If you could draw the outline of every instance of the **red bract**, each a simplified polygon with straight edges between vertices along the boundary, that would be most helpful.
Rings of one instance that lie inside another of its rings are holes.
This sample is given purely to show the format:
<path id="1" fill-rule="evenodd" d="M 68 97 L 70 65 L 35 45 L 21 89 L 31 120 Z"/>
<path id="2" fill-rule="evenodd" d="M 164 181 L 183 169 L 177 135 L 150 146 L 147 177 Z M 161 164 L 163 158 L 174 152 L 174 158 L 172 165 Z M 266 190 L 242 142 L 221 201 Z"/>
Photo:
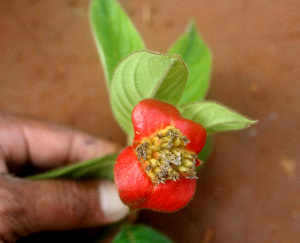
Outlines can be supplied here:
<path id="1" fill-rule="evenodd" d="M 133 145 L 124 149 L 116 160 L 114 171 L 116 184 L 121 200 L 133 210 L 138 209 L 151 209 L 156 211 L 167 212 L 175 211 L 185 206 L 192 198 L 195 192 L 196 182 L 196 176 L 195 167 L 201 163 L 196 157 L 203 147 L 206 140 L 206 131 L 200 124 L 183 118 L 175 107 L 164 102 L 154 99 L 145 99 L 138 104 L 134 109 L 132 113 L 132 118 L 135 134 Z"/>

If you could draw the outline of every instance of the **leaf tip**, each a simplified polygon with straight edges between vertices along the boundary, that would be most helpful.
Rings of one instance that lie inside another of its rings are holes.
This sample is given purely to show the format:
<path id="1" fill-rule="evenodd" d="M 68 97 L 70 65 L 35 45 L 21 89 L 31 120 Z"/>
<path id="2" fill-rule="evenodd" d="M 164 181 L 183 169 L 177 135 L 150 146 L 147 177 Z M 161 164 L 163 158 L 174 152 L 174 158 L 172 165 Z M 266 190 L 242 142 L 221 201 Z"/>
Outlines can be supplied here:
<path id="1" fill-rule="evenodd" d="M 255 120 L 247 119 L 249 120 L 246 128 L 251 127 L 249 126 L 256 125 L 259 121 L 260 120 Z"/>

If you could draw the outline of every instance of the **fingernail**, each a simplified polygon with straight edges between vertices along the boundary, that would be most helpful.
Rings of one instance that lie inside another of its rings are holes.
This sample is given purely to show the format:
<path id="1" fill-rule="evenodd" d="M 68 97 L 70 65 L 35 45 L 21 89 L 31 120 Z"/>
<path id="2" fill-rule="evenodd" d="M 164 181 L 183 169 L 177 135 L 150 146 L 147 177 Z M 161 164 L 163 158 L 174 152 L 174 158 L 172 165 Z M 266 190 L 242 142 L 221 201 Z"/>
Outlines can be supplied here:
<path id="1" fill-rule="evenodd" d="M 120 199 L 115 185 L 113 182 L 107 181 L 101 181 L 99 186 L 100 206 L 104 216 L 111 222 L 114 222 L 120 220 L 126 216 L 129 212 L 129 207 L 124 204 L 123 203 Z"/>

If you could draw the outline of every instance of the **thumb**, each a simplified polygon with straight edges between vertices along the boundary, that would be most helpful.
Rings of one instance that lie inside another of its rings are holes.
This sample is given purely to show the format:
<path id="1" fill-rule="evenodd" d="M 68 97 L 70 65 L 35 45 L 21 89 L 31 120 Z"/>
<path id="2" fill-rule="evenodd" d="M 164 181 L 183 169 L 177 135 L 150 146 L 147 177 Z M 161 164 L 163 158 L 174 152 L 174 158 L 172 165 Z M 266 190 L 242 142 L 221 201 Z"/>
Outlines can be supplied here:
<path id="1" fill-rule="evenodd" d="M 35 232 L 46 231 L 67 230 L 105 225 L 122 219 L 129 213 L 129 209 L 120 200 L 116 189 L 114 183 L 102 180 L 77 181 L 61 180 L 53 180 L 31 181 L 15 178 L 1 177 L 0 200 L 0 206 L 2 209 L 0 212 L 0 235 L 5 242 L 13 242 L 18 238 Z M 11 197 L 13 204 L 9 203 Z M 5 185 L 7 185 L 7 189 L 4 189 Z M 6 203 L 10 205 L 1 205 Z"/>

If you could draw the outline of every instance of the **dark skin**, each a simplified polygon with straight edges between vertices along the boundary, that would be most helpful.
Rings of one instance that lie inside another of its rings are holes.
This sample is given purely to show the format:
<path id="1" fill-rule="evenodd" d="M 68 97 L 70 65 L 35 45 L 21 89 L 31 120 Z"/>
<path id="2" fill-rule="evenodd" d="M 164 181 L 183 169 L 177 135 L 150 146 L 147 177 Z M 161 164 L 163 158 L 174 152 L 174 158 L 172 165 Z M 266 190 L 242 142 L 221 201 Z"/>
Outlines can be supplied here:
<path id="1" fill-rule="evenodd" d="M 128 214 L 128 208 L 121 203 L 113 183 L 99 180 L 80 181 L 64 180 L 42 180 L 32 181 L 11 175 L 20 173 L 29 165 L 39 170 L 47 170 L 75 163 L 118 151 L 119 147 L 115 144 L 72 129 L 0 112 L 0 243 L 7 243 L 14 242 L 19 238 L 35 232 L 45 231 L 66 230 L 105 225 L 119 220 Z"/>

